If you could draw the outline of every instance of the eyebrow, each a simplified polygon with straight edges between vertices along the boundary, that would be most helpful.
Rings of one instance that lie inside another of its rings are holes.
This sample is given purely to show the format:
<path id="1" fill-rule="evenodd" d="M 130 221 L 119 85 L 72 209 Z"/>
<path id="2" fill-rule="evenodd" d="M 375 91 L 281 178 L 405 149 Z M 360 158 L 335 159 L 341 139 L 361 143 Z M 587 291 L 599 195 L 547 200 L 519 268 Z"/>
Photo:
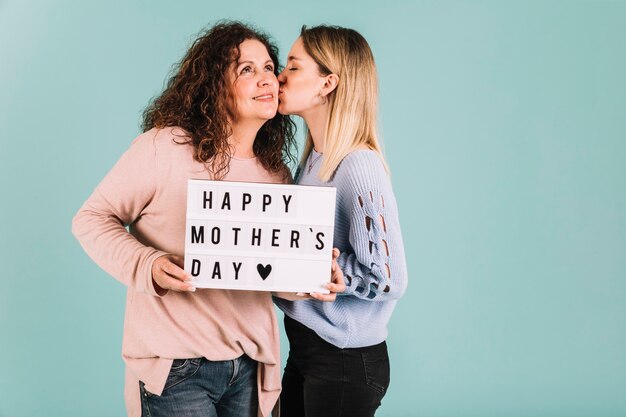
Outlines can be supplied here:
<path id="1" fill-rule="evenodd" d="M 242 61 L 237 64 L 237 66 L 241 66 L 243 64 L 255 64 L 253 63 L 255 62 L 247 60 L 249 61 Z M 264 65 L 268 63 L 272 63 L 273 65 L 273 61 L 270 59 L 266 61 L 262 64 Z"/>
<path id="2" fill-rule="evenodd" d="M 296 60 L 300 61 L 301 59 L 295 56 L 289 56 L 288 59 L 288 61 L 292 60 Z"/>

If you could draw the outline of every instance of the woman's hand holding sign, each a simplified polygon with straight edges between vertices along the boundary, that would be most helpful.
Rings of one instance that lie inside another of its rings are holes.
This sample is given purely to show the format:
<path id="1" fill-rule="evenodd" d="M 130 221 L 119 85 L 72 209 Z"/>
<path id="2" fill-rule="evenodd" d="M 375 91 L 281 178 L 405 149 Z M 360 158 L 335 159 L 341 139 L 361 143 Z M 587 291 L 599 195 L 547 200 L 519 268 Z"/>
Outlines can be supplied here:
<path id="1" fill-rule="evenodd" d="M 332 257 L 331 278 L 331 282 L 326 284 L 326 288 L 330 290 L 330 294 L 323 294 L 314 292 L 309 295 L 313 298 L 322 301 L 326 301 L 330 302 L 335 301 L 337 293 L 345 292 L 346 285 L 345 285 L 343 273 L 336 260 L 340 253 L 339 249 L 333 247 Z"/>
<path id="2" fill-rule="evenodd" d="M 187 292 L 191 292 L 195 291 L 195 287 L 189 282 L 192 278 L 190 274 L 183 269 L 184 263 L 183 256 L 171 255 L 160 256 L 152 263 L 152 277 L 156 292 L 161 296 L 166 294 L 168 290 Z"/>

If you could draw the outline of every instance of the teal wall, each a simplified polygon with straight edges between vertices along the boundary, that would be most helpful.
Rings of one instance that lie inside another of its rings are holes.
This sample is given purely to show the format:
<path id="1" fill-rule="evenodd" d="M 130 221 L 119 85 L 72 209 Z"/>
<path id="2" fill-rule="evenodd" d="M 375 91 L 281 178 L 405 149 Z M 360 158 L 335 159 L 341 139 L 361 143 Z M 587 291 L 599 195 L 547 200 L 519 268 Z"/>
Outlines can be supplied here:
<path id="1" fill-rule="evenodd" d="M 369 39 L 379 65 L 381 92 L 381 126 L 399 204 L 410 274 L 410 288 L 398 306 L 390 326 L 389 344 L 392 361 L 392 383 L 378 417 L 626 416 L 626 3 L 615 1 L 463 1 L 366 2 L 312 1 L 301 4 L 264 1 L 36 1 L 0 0 L 0 254 L 0 417 L 41 416 L 123 416 L 121 343 L 125 289 L 88 259 L 70 233 L 70 218 L 137 134 L 141 109 L 162 87 L 168 71 L 203 25 L 221 18 L 238 18 L 269 30 L 279 42 L 283 59 L 302 24 L 332 23 L 357 28 Z"/>

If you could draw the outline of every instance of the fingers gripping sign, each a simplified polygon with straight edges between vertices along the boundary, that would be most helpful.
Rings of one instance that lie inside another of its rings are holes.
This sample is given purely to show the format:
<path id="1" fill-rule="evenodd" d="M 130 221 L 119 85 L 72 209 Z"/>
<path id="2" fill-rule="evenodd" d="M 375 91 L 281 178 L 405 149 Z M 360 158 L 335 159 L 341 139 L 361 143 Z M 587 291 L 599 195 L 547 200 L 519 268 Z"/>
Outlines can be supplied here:
<path id="1" fill-rule="evenodd" d="M 190 274 L 183 270 L 184 262 L 183 257 L 169 254 L 159 257 L 152 263 L 152 278 L 155 285 L 155 289 L 159 295 L 164 295 L 169 290 L 184 292 L 193 292 L 196 288 L 190 283 L 192 278 Z"/>
<path id="2" fill-rule="evenodd" d="M 337 294 L 345 291 L 346 286 L 345 285 L 343 273 L 336 260 L 340 253 L 339 249 L 333 248 L 332 256 L 331 277 L 331 281 L 324 286 L 331 292 L 328 294 L 323 294 L 314 292 L 310 294 L 311 297 L 317 299 L 321 301 L 335 301 Z"/>

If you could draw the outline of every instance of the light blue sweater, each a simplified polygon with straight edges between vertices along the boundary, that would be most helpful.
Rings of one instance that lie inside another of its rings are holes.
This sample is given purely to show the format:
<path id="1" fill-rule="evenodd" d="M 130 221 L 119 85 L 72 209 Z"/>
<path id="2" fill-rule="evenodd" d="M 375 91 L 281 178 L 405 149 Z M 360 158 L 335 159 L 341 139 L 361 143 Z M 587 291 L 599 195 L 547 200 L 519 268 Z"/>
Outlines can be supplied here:
<path id="1" fill-rule="evenodd" d="M 337 188 L 337 199 L 333 245 L 341 251 L 338 263 L 343 272 L 347 288 L 344 293 L 339 294 L 335 302 L 323 302 L 316 300 L 288 301 L 275 298 L 275 302 L 285 314 L 312 329 L 323 339 L 340 348 L 371 346 L 384 341 L 387 336 L 387 325 L 397 301 L 404 294 L 407 284 L 407 269 L 396 202 L 389 177 L 378 154 L 369 150 L 354 151 L 344 158 L 329 182 L 321 182 L 317 176 L 324 157 L 313 150 L 299 177 L 298 185 L 333 186 Z M 309 171 L 309 165 L 312 161 L 314 167 Z"/>

